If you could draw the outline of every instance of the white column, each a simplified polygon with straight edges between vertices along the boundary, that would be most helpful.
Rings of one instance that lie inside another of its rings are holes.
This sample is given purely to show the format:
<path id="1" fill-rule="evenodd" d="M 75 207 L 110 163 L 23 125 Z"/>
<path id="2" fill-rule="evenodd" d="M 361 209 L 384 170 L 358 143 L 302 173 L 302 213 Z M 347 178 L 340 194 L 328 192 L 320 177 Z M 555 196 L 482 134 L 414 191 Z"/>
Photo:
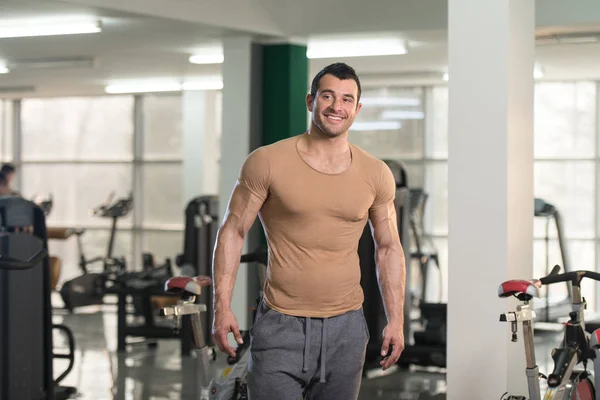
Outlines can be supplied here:
<path id="1" fill-rule="evenodd" d="M 242 163 L 251 151 L 259 144 L 260 136 L 260 124 L 262 104 L 261 93 L 262 80 L 261 75 L 261 57 L 260 48 L 252 42 L 251 37 L 234 37 L 224 39 L 224 62 L 222 67 L 223 81 L 223 103 L 220 171 L 221 175 L 219 187 L 219 209 L 221 221 L 225 211 L 234 186 L 237 180 Z M 248 329 L 250 321 L 249 298 L 254 297 L 250 292 L 250 277 L 247 265 L 243 264 L 239 268 L 232 301 L 232 310 L 237 318 L 240 329 Z M 243 248 L 244 253 L 248 251 L 248 239 Z"/>
<path id="2" fill-rule="evenodd" d="M 182 210 L 191 199 L 203 195 L 218 195 L 220 142 L 220 117 L 219 113 L 221 97 L 218 91 L 184 91 L 183 96 L 183 169 L 183 199 Z"/>
<path id="3" fill-rule="evenodd" d="M 532 279 L 533 195 L 533 85 L 535 9 L 534 0 L 449 0 L 449 201 L 448 346 L 447 357 L 448 400 L 499 399 L 504 392 L 516 395 L 527 395 L 522 334 L 518 343 L 510 343 L 509 324 L 499 322 L 499 315 L 513 305 L 512 300 L 498 298 L 497 290 L 500 283 L 509 279 Z"/>

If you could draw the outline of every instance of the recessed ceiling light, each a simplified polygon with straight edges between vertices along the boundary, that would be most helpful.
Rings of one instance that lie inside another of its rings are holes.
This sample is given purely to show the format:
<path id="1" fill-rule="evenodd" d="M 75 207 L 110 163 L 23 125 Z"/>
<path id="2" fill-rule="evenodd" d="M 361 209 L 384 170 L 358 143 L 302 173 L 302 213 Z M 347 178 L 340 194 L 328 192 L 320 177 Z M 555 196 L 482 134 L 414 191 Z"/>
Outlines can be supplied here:
<path id="1" fill-rule="evenodd" d="M 222 46 L 218 45 L 205 46 L 207 47 L 200 48 L 194 51 L 192 57 L 191 55 L 188 62 L 195 64 L 219 64 L 224 62 L 224 55 Z"/>
<path id="2" fill-rule="evenodd" d="M 315 39 L 309 40 L 307 48 L 307 57 L 312 59 L 321 58 L 355 57 L 368 56 L 399 55 L 406 54 L 407 50 L 405 42 L 397 38 L 387 38 L 367 38 L 345 39 Z"/>
<path id="3" fill-rule="evenodd" d="M 190 63 L 197 64 L 220 64 L 224 62 L 224 58 L 223 54 L 198 54 L 190 56 L 189 61 Z"/>
<path id="4" fill-rule="evenodd" d="M 64 35 L 81 34 L 85 34 L 101 32 L 101 21 L 96 19 L 86 18 L 79 19 L 71 18 L 53 18 L 51 19 L 29 20 L 10 21 L 12 20 L 0 20 L 0 38 L 14 38 L 46 36 Z"/>
<path id="5" fill-rule="evenodd" d="M 223 88 L 223 80 L 219 77 L 212 77 L 208 78 L 194 78 L 184 82 L 174 81 L 155 81 L 151 80 L 147 81 L 138 81 L 119 83 L 106 86 L 105 92 L 111 94 L 145 93 L 162 92 L 172 92 L 194 90 L 219 90 Z"/>

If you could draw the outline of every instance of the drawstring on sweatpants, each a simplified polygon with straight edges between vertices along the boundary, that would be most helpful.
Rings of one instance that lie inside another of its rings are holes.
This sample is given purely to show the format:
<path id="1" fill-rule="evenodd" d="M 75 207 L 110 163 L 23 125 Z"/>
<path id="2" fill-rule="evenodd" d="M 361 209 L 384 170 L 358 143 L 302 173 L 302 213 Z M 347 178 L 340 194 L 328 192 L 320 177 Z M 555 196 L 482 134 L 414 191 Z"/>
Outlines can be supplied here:
<path id="1" fill-rule="evenodd" d="M 326 373 L 326 324 L 327 318 L 323 319 L 322 331 L 320 359 L 321 359 L 321 366 L 320 383 L 326 383 L 325 375 Z M 311 330 L 311 318 L 307 317 L 305 320 L 305 341 L 303 362 L 303 366 L 302 371 L 307 373 L 308 369 L 308 359 L 309 341 Z"/>
<path id="2" fill-rule="evenodd" d="M 326 383 L 325 375 L 326 367 L 326 324 L 327 318 L 324 318 L 323 321 L 322 330 L 321 351 L 321 373 L 320 382 L 322 383 Z"/>
<path id="3" fill-rule="evenodd" d="M 307 372 L 308 370 L 308 354 L 309 342 L 310 332 L 311 322 L 311 318 L 305 318 L 305 326 L 306 324 L 305 335 L 304 356 L 302 372 Z"/>

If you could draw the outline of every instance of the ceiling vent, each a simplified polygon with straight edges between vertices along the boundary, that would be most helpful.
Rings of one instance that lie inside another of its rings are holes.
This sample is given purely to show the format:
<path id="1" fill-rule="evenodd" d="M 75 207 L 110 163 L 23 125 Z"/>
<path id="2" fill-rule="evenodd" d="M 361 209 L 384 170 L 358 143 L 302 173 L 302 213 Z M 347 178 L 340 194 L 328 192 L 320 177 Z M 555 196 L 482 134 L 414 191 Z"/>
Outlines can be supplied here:
<path id="1" fill-rule="evenodd" d="M 6 66 L 11 70 L 38 69 L 52 69 L 75 68 L 90 68 L 94 67 L 94 57 L 70 57 L 68 58 L 53 58 L 33 59 L 13 60 L 7 62 Z"/>
<path id="2" fill-rule="evenodd" d="M 34 92 L 36 87 L 32 86 L 0 86 L 0 94 L 21 93 L 30 92 Z"/>

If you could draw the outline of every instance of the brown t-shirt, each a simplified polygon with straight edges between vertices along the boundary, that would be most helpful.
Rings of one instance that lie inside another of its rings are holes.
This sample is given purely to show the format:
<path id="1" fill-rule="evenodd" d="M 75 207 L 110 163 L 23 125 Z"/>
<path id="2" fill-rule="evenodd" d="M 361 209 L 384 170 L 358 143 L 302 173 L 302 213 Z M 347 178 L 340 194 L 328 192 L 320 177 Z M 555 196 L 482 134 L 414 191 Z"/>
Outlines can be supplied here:
<path id="1" fill-rule="evenodd" d="M 325 174 L 314 169 L 305 162 L 296 148 L 299 136 L 295 136 L 270 145 L 261 147 L 248 156 L 241 169 L 238 183 L 240 190 L 247 190 L 265 203 L 259 214 L 269 244 L 269 265 L 264 290 L 264 299 L 268 305 L 279 312 L 294 316 L 326 318 L 361 308 L 364 298 L 360 280 L 361 274 L 357 250 L 358 244 L 371 210 L 384 207 L 395 197 L 395 181 L 391 171 L 384 162 L 370 155 L 351 143 L 352 163 L 347 170 L 339 174 Z"/>

